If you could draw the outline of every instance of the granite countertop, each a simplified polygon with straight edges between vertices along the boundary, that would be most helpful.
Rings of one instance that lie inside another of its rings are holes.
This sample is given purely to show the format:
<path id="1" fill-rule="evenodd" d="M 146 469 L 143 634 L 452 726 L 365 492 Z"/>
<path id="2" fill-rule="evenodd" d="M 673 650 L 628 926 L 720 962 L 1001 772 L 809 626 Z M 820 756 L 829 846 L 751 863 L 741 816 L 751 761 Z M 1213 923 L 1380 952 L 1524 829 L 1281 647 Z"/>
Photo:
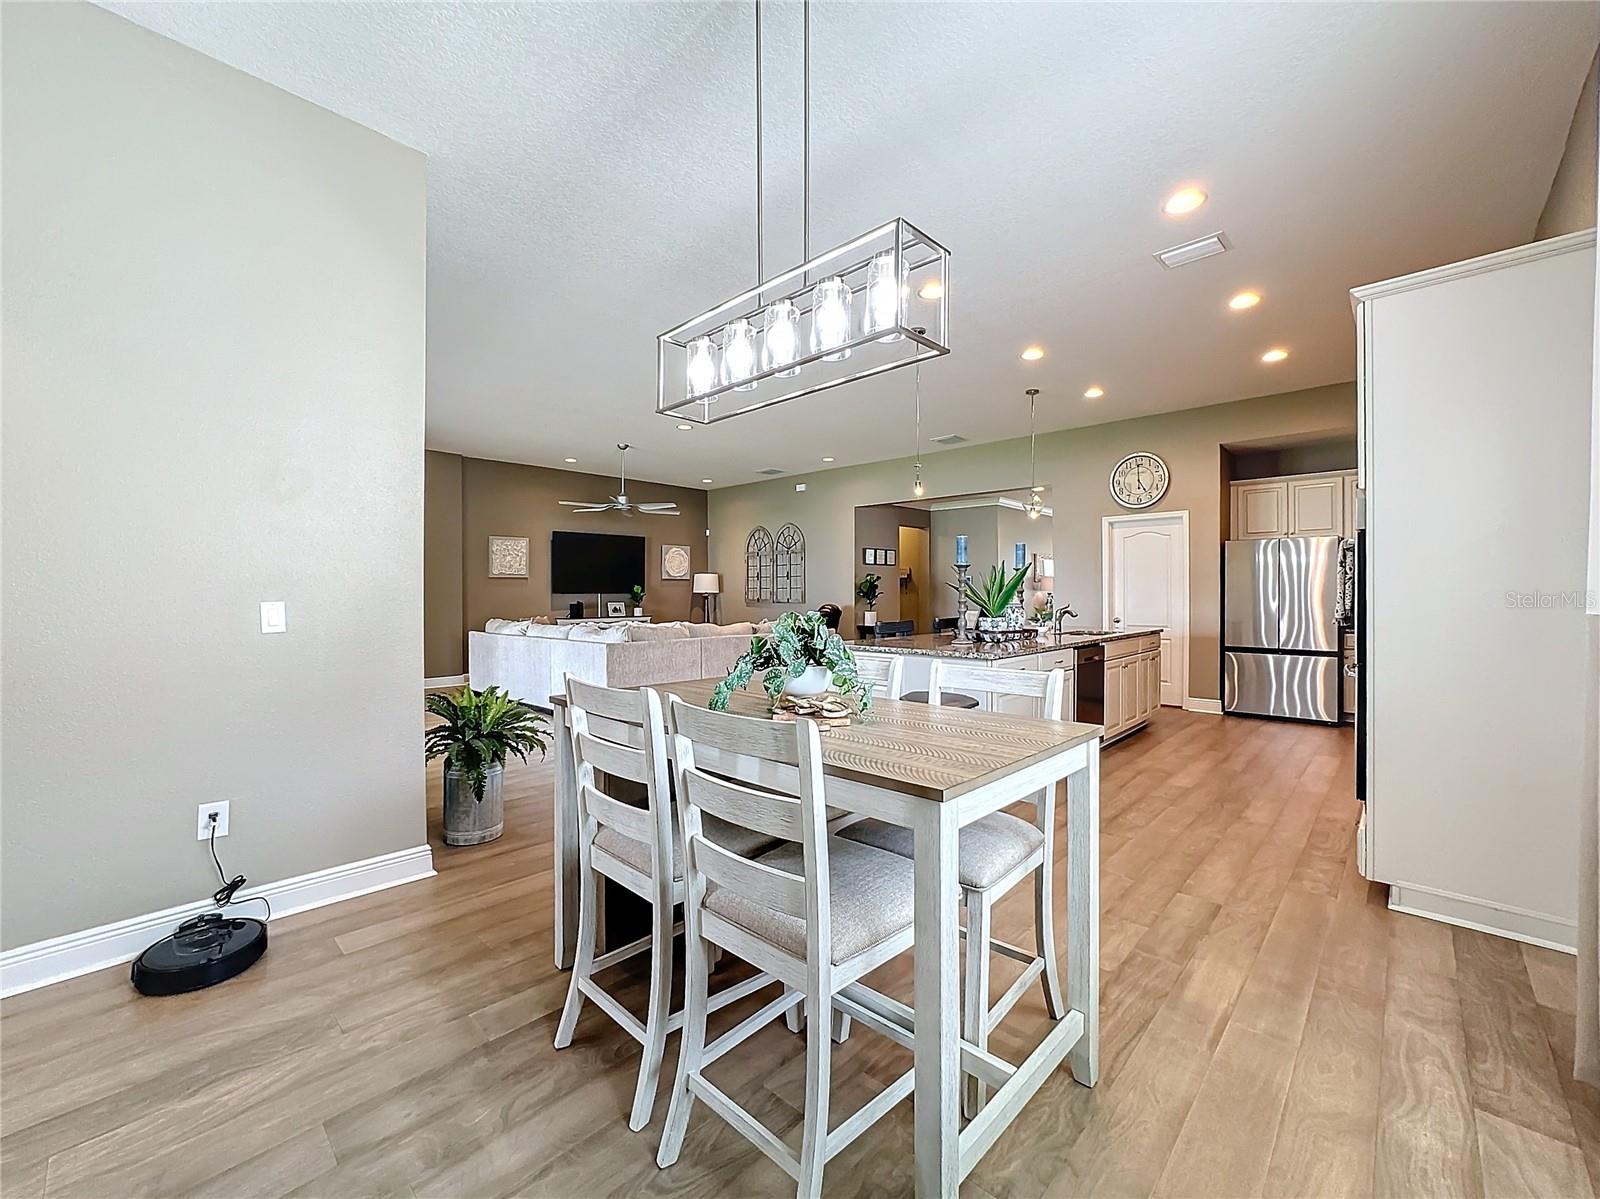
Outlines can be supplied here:
<path id="1" fill-rule="evenodd" d="M 993 661 L 1095 645 L 1146 635 L 1154 630 L 1122 632 L 1074 631 L 1069 629 L 1061 633 L 1047 633 L 1035 638 L 1001 642 L 954 642 L 952 633 L 918 634 L 907 637 L 868 639 L 849 642 L 850 646 L 867 652 L 883 652 L 946 658 L 959 658 Z"/>

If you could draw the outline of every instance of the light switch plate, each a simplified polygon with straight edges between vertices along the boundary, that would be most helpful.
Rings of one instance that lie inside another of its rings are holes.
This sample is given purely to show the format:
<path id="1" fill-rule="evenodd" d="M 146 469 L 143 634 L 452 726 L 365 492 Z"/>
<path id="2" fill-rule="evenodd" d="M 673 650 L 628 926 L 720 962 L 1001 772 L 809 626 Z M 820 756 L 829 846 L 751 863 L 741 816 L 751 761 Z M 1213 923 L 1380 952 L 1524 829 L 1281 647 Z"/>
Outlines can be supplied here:
<path id="1" fill-rule="evenodd" d="M 262 634 L 279 633 L 287 632 L 286 615 L 286 603 L 282 601 L 261 601 L 260 606 L 260 614 L 261 630 Z"/>

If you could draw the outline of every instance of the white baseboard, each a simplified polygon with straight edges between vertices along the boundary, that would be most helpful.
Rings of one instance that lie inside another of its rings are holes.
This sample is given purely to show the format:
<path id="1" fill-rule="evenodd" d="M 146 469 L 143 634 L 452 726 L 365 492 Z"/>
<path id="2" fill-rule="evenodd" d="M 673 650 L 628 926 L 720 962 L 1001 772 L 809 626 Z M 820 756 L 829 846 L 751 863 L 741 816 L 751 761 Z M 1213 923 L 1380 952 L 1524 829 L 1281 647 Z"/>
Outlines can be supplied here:
<path id="1" fill-rule="evenodd" d="M 1571 954 L 1576 952 L 1577 923 L 1563 918 L 1409 884 L 1391 884 L 1388 907 L 1392 910 L 1475 930 Z"/>
<path id="2" fill-rule="evenodd" d="M 447 676 L 425 677 L 424 682 L 424 688 L 433 688 L 465 685 L 468 681 L 468 675 L 464 674 Z"/>
<path id="3" fill-rule="evenodd" d="M 0 954 L 0 997 L 10 996 L 133 959 L 150 944 L 173 931 L 180 922 L 216 907 L 213 903 L 199 901 L 18 947 Z M 260 896 L 270 901 L 274 919 L 435 875 L 429 844 L 394 852 L 243 890 L 234 904 Z M 260 915 L 261 905 L 252 905 L 241 914 Z"/>
<path id="4" fill-rule="evenodd" d="M 1198 698 L 1192 696 L 1187 698 L 1183 706 L 1186 711 L 1205 714 L 1222 715 L 1222 709 L 1220 699 Z"/>

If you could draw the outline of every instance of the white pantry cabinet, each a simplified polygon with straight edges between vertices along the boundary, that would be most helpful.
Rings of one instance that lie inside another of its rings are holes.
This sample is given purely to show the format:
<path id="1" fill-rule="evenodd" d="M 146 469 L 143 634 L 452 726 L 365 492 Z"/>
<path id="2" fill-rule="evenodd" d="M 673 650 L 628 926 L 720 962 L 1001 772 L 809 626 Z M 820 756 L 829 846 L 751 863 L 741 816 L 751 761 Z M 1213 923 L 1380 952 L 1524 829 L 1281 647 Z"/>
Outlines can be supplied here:
<path id="1" fill-rule="evenodd" d="M 1584 773 L 1586 654 L 1585 591 L 1596 235 L 1592 229 L 1355 289 L 1361 472 L 1366 505 L 1365 641 L 1359 727 L 1367 730 L 1363 861 L 1368 879 L 1389 884 L 1392 908 L 1570 950 L 1577 942 L 1579 814 Z"/>

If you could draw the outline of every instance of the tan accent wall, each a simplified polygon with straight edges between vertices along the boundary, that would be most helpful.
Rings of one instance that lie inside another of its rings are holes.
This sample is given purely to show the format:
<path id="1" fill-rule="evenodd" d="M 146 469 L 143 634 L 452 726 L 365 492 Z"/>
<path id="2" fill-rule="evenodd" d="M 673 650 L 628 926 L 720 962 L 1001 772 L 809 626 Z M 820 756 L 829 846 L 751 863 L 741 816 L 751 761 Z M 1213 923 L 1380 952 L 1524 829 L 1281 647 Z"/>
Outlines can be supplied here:
<path id="1" fill-rule="evenodd" d="M 672 543 L 690 546 L 693 571 L 707 571 L 706 491 L 629 479 L 629 499 L 643 503 L 676 501 L 681 516 L 625 516 L 614 513 L 579 515 L 559 506 L 563 499 L 603 499 L 617 490 L 618 477 L 461 457 L 459 555 L 456 574 L 463 588 L 462 621 L 453 625 L 455 639 L 464 644 L 466 630 L 481 630 L 489 618 L 565 617 L 571 600 L 584 600 L 587 615 L 595 615 L 595 595 L 552 595 L 550 588 L 550 538 L 554 530 L 606 533 L 646 537 L 645 611 L 658 620 L 701 619 L 702 601 L 692 595 L 692 580 L 661 580 L 661 547 Z M 491 535 L 529 538 L 529 574 L 526 580 L 488 577 L 488 539 Z M 448 639 L 451 627 L 429 627 L 429 641 Z M 606 599 L 627 599 L 625 592 Z"/>
<path id="2" fill-rule="evenodd" d="M 1148 450 L 1161 454 L 1171 469 L 1172 485 L 1155 511 L 1189 510 L 1191 533 L 1191 690 L 1197 698 L 1218 698 L 1220 581 L 1219 566 L 1223 519 L 1222 445 L 1284 437 L 1351 437 L 1355 431 L 1355 384 L 1345 383 L 1046 434 L 1038 437 L 1039 481 L 1049 487 L 1057 602 L 1072 601 L 1085 625 L 1096 626 L 1103 619 L 1101 583 L 1101 517 L 1120 511 L 1108 494 L 1107 481 L 1112 466 L 1129 451 Z M 726 579 L 742 580 L 744 540 L 755 522 L 773 529 L 791 519 L 806 533 L 808 548 L 808 607 L 832 600 L 846 609 L 843 627 L 853 628 L 853 585 L 859 557 L 851 557 L 857 505 L 905 502 L 911 496 L 912 460 L 898 460 L 716 490 L 711 493 L 712 562 Z M 932 453 L 924 459 L 929 496 L 973 494 L 1028 486 L 1028 458 L 1026 438 Z M 743 603 L 742 582 L 726 591 L 724 619 L 739 620 L 767 614 Z M 794 492 L 797 480 L 809 483 L 807 492 Z M 937 580 L 945 577 L 937 560 L 932 568 Z M 935 559 L 946 556 L 936 543 Z"/>
<path id="3" fill-rule="evenodd" d="M 1597 159 L 1600 155 L 1600 96 L 1597 92 L 1597 78 L 1600 74 L 1600 52 L 1598 52 L 1579 93 L 1564 152 L 1536 228 L 1534 240 L 1541 240 L 1596 226 L 1597 221 Z"/>
<path id="4" fill-rule="evenodd" d="M 218 881 L 195 831 L 199 803 L 228 799 L 231 835 L 219 845 L 225 867 L 263 884 L 426 844 L 419 686 L 421 675 L 426 206 L 425 157 L 352 122 L 89 4 L 0 4 L 4 125 L 3 466 L 4 839 L 0 852 L 0 945 L 10 948 L 208 898 Z M 287 633 L 262 635 L 257 604 L 285 601 Z"/>
<path id="5" fill-rule="evenodd" d="M 462 505 L 463 459 L 459 455 L 433 451 L 426 452 L 424 523 L 424 669 L 426 678 L 456 677 L 465 673 L 464 576 L 462 566 Z"/>

